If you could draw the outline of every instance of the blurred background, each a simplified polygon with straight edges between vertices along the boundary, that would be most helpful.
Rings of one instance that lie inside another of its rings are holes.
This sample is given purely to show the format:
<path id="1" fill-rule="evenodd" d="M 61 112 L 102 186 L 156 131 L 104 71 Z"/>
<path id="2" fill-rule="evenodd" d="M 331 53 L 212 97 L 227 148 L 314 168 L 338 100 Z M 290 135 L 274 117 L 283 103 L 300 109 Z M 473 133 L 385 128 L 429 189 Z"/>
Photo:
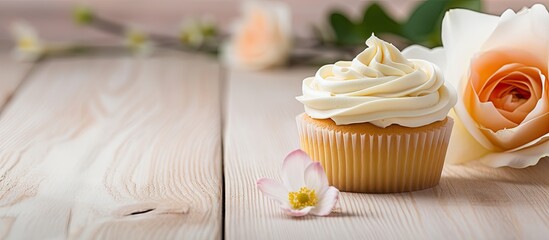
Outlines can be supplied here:
<path id="1" fill-rule="evenodd" d="M 221 31 L 227 31 L 232 21 L 237 18 L 240 12 L 241 0 L 102 0 L 86 1 L 64 0 L 0 0 L 0 41 L 10 41 L 9 24 L 15 20 L 24 20 L 38 29 L 42 37 L 49 40 L 107 41 L 115 37 L 92 28 L 79 28 L 70 19 L 71 9 L 80 4 L 85 4 L 104 17 L 120 22 L 158 33 L 169 33 L 179 26 L 183 18 L 208 16 L 216 23 Z M 360 16 L 364 6 L 373 1 L 349 0 L 280 0 L 286 3 L 291 9 L 294 34 L 301 37 L 311 36 L 311 25 L 326 22 L 329 11 L 340 10 L 352 16 Z M 518 11 L 525 6 L 530 6 L 537 2 L 549 6 L 549 0 L 483 0 L 483 11 L 498 15 L 508 8 Z M 423 1 L 417 0 L 378 0 L 377 2 L 384 7 L 388 13 L 396 19 L 405 20 L 411 10 Z"/>

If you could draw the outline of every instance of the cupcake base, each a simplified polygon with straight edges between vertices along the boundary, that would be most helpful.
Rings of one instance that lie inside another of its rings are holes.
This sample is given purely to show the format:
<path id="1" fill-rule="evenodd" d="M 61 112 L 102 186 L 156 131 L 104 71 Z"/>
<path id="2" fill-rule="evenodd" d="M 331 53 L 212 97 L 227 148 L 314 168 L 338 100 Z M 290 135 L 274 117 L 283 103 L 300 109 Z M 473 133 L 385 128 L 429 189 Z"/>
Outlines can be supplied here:
<path id="1" fill-rule="evenodd" d="M 414 128 L 403 127 L 398 125 L 392 125 L 386 128 L 381 128 L 369 123 L 364 123 L 338 126 L 330 119 L 313 119 L 304 113 L 296 117 L 300 138 L 301 148 L 315 161 L 319 161 L 325 169 L 330 184 L 342 191 L 370 193 L 389 193 L 415 191 L 436 186 L 439 182 L 453 124 L 453 119 L 449 118 L 420 127 Z"/>

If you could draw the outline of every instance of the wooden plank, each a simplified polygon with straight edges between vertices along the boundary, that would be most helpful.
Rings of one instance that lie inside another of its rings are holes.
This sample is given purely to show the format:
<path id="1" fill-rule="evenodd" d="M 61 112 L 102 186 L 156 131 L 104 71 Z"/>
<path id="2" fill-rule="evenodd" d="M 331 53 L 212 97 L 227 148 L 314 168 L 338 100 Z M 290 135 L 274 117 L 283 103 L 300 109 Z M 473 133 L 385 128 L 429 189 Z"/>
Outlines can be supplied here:
<path id="1" fill-rule="evenodd" d="M 10 53 L 10 49 L 0 44 L 0 111 L 22 81 L 30 70 L 34 63 L 16 62 Z"/>
<path id="2" fill-rule="evenodd" d="M 537 166 L 524 169 L 511 169 L 507 168 L 493 169 L 476 164 L 461 166 L 445 166 L 440 185 L 432 189 L 409 193 L 395 194 L 370 194 L 342 193 L 338 212 L 326 217 L 308 217 L 297 219 L 285 216 L 275 203 L 263 197 L 254 184 L 257 178 L 266 177 L 278 179 L 282 161 L 286 154 L 299 147 L 295 116 L 303 111 L 303 106 L 293 98 L 301 94 L 301 82 L 304 77 L 313 75 L 316 69 L 292 69 L 261 73 L 231 72 L 229 76 L 224 135 L 225 182 L 226 208 L 225 236 L 230 239 L 543 239 L 549 235 L 549 161 L 541 161 Z"/>
<path id="3" fill-rule="evenodd" d="M 222 191 L 221 164 L 219 67 L 215 60 L 199 56 L 168 53 L 148 59 L 93 57 L 60 59 L 44 62 L 36 71 L 12 101 L 0 119 L 0 226 L 0 236 L 15 239 L 198 239 L 218 239 L 221 235 L 221 195 Z"/>

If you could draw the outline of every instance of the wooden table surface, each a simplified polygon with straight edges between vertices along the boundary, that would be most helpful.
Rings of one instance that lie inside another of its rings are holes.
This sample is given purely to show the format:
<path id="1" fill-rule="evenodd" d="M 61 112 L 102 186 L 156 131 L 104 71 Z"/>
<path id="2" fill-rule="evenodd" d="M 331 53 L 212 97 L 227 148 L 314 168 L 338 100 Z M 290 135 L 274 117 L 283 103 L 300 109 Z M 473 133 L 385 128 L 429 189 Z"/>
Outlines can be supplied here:
<path id="1" fill-rule="evenodd" d="M 338 211 L 327 217 L 306 217 L 297 219 L 285 216 L 275 203 L 263 197 L 254 184 L 257 178 L 264 177 L 279 179 L 278 175 L 284 155 L 299 147 L 294 116 L 303 111 L 302 105 L 293 98 L 299 94 L 302 78 L 314 74 L 315 68 L 293 68 L 259 72 L 224 70 L 214 58 L 165 51 L 161 51 L 149 58 L 137 59 L 127 56 L 91 56 L 48 59 L 35 64 L 14 63 L 7 50 L 1 50 L 0 57 L 0 237 L 10 239 L 340 239 L 548 239 L 549 232 L 549 161 L 541 161 L 537 166 L 524 169 L 499 168 L 493 169 L 477 164 L 445 166 L 440 185 L 432 189 L 403 194 L 368 194 L 342 193 Z"/>

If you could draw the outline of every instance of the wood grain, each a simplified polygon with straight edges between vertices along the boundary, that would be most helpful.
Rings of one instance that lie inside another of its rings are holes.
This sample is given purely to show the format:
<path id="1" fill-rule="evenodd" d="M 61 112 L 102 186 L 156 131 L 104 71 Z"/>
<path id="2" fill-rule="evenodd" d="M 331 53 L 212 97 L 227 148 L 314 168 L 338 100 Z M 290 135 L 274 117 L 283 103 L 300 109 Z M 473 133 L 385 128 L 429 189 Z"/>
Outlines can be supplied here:
<path id="1" fill-rule="evenodd" d="M 0 45 L 0 112 L 6 102 L 12 95 L 15 90 L 24 79 L 31 70 L 33 63 L 27 63 L 19 62 L 15 61 L 11 55 L 11 49 L 6 46 Z"/>
<path id="2" fill-rule="evenodd" d="M 127 57 L 97 57 L 54 59 L 40 65 L 5 110 L 0 120 L 0 220 L 0 237 L 15 239 L 215 239 L 221 238 L 221 196 L 222 192 L 219 67 L 215 60 L 199 56 L 167 53 L 148 59 L 134 59 Z"/>
<path id="3" fill-rule="evenodd" d="M 295 69 L 258 73 L 247 73 L 235 71 L 229 74 L 224 136 L 225 182 L 226 207 L 225 235 L 227 239 L 459 239 L 547 239 L 549 232 L 549 160 L 540 161 L 537 166 L 524 169 L 511 169 L 507 168 L 493 169 L 476 164 L 458 166 L 446 165 L 440 185 L 432 189 L 409 193 L 395 194 L 368 194 L 342 193 L 338 212 L 326 217 L 308 217 L 297 219 L 285 216 L 275 203 L 263 197 L 254 184 L 257 178 L 264 177 L 279 179 L 278 175 L 285 154 L 299 147 L 295 118 L 303 110 L 302 105 L 293 98 L 300 95 L 302 78 L 314 74 L 315 69 Z"/>

